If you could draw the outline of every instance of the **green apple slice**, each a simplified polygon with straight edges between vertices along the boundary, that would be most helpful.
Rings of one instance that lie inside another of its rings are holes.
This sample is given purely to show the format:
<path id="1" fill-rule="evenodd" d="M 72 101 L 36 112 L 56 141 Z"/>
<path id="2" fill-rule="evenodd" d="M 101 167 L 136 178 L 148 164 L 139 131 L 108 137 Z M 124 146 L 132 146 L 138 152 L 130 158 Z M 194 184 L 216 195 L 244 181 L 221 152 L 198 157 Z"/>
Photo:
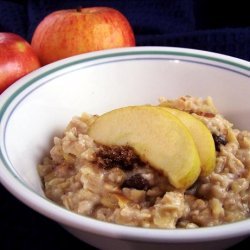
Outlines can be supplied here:
<path id="1" fill-rule="evenodd" d="M 139 156 L 153 167 L 162 172 L 173 186 L 180 189 L 186 189 L 194 183 L 200 174 L 200 158 L 194 141 L 188 129 L 173 115 L 157 107 L 149 106 L 131 106 L 114 110 L 104 114 L 95 120 L 88 131 L 89 135 L 98 143 L 111 146 L 116 145 L 120 146 L 127 145 L 132 147 Z"/>
<path id="2" fill-rule="evenodd" d="M 188 129 L 192 136 L 197 147 L 201 162 L 201 176 L 206 176 L 210 174 L 214 170 L 216 162 L 216 152 L 213 138 L 211 133 L 207 127 L 199 120 L 190 114 L 186 112 L 171 108 L 165 107 L 162 108 L 164 109 L 177 117 Z"/>

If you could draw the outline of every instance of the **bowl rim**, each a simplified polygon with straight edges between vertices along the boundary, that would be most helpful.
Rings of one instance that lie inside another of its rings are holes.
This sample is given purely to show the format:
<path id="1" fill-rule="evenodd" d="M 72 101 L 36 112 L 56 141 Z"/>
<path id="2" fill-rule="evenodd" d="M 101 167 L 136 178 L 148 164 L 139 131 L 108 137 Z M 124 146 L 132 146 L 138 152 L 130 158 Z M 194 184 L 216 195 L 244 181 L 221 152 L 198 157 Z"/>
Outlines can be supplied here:
<path id="1" fill-rule="evenodd" d="M 180 242 L 207 241 L 219 239 L 223 239 L 246 235 L 250 235 L 250 218 L 242 221 L 210 227 L 190 229 L 166 229 L 144 228 L 134 227 L 109 223 L 77 214 L 55 204 L 51 201 L 37 194 L 18 179 L 19 178 L 9 171 L 1 149 L 0 147 L 0 181 L 7 190 L 24 203 L 36 211 L 53 220 L 66 226 L 88 232 L 104 236 L 141 241 L 170 242 Z M 182 48 L 168 47 L 133 47 L 127 48 L 112 49 L 103 51 L 92 52 L 67 58 L 50 64 L 40 68 L 22 78 L 8 88 L 0 97 L 0 126 L 2 118 L 13 98 L 20 94 L 24 89 L 28 89 L 31 85 L 35 84 L 39 76 L 52 73 L 53 72 L 70 66 L 77 62 L 81 63 L 103 59 L 107 59 L 115 57 L 131 56 L 139 57 L 145 55 L 163 55 L 184 56 L 204 60 L 209 60 L 224 65 L 240 72 L 249 77 L 249 62 L 241 59 L 217 53 L 199 50 Z"/>

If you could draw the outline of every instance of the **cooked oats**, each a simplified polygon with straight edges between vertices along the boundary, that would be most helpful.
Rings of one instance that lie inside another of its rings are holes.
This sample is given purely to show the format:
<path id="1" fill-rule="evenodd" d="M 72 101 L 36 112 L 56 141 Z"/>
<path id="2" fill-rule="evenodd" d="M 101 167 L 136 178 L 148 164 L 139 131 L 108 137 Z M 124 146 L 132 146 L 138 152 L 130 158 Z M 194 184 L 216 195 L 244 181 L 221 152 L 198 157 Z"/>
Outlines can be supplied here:
<path id="1" fill-rule="evenodd" d="M 157 228 L 193 228 L 218 225 L 249 218 L 250 198 L 249 190 L 250 174 L 250 132 L 238 130 L 217 111 L 211 98 L 204 99 L 185 96 L 175 100 L 160 99 L 160 105 L 165 105 L 188 112 L 203 122 L 214 136 L 217 150 L 216 166 L 213 172 L 208 176 L 199 178 L 192 187 L 187 190 L 175 190 L 164 176 L 147 163 L 141 161 L 130 147 L 119 147 L 109 148 L 96 144 L 93 139 L 88 136 L 88 129 L 97 117 L 85 113 L 80 117 L 74 117 L 65 130 L 61 138 L 55 138 L 49 157 L 45 157 L 43 163 L 38 166 L 38 171 L 43 183 L 45 195 L 50 199 L 62 206 L 74 212 L 108 222 L 134 226 Z"/>

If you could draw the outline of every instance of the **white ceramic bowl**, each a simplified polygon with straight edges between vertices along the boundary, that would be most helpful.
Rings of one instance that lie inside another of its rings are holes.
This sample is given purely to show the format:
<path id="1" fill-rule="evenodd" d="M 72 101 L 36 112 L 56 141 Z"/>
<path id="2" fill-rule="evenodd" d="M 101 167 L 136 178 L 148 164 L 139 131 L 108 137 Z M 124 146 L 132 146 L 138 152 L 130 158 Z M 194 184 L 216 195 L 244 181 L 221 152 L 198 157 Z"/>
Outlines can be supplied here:
<path id="1" fill-rule="evenodd" d="M 91 113 L 101 113 L 121 106 L 137 104 L 156 103 L 160 96 L 175 98 L 186 94 L 203 97 L 212 96 L 219 110 L 239 128 L 250 130 L 250 98 L 249 62 L 218 54 L 188 49 L 155 47 L 138 47 L 125 49 L 117 49 L 86 54 L 66 59 L 46 66 L 24 77 L 2 94 L 0 98 L 0 178 L 3 185 L 20 200 L 38 212 L 60 223 L 70 232 L 82 240 L 100 249 L 219 249 L 228 247 L 248 236 L 250 232 L 250 219 L 230 224 L 207 228 L 191 229 L 177 229 L 173 230 L 137 228 L 107 223 L 83 216 L 78 215 L 56 205 L 44 197 L 36 167 L 51 145 L 52 137 L 61 133 L 63 129 L 74 115 L 79 115 L 84 111 Z"/>

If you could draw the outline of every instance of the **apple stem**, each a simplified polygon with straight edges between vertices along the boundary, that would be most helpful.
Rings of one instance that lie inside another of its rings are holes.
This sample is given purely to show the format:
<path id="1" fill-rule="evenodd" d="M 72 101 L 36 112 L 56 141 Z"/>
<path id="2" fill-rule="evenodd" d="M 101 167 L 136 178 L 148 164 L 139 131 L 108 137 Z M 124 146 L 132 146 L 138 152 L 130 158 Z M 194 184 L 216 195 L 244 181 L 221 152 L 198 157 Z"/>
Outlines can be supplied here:
<path id="1" fill-rule="evenodd" d="M 76 8 L 76 10 L 77 12 L 81 12 L 82 7 L 80 6 Z"/>

